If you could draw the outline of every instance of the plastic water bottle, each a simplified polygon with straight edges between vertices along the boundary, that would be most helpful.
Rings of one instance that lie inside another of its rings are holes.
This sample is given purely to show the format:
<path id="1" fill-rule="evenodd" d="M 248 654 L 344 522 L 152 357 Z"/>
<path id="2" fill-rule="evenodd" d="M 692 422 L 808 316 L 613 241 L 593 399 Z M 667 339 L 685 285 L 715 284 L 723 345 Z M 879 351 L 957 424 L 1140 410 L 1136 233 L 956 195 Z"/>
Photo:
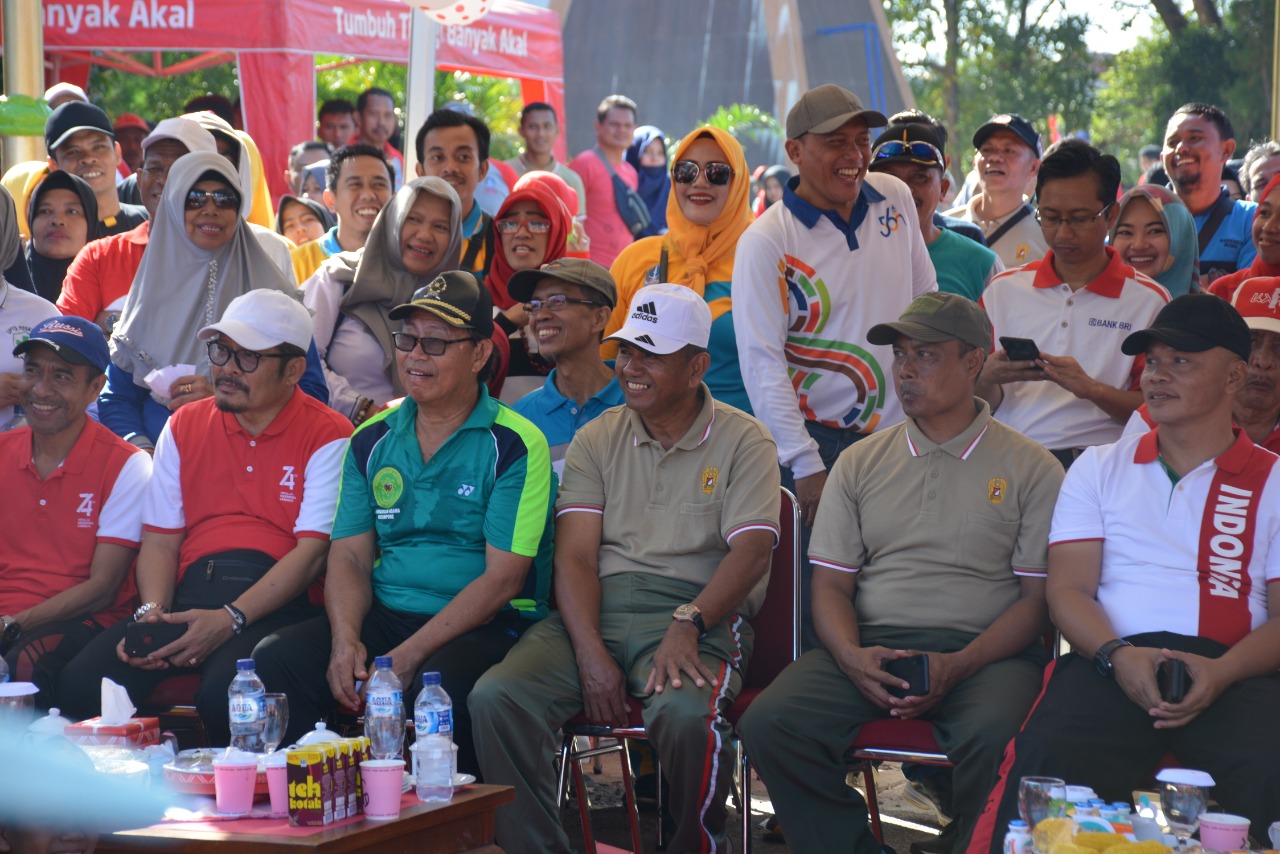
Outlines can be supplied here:
<path id="1" fill-rule="evenodd" d="M 265 710 L 263 702 L 266 687 L 255 671 L 255 664 L 252 658 L 237 660 L 237 673 L 228 690 L 229 704 L 229 719 L 231 735 L 231 746 L 248 752 L 261 753 L 265 750 L 263 735 L 265 727 Z"/>
<path id="2" fill-rule="evenodd" d="M 1009 822 L 1008 829 L 1003 845 L 1003 854 L 1030 854 L 1032 847 L 1032 839 L 1029 826 L 1026 822 L 1020 819 L 1016 819 Z"/>
<path id="3" fill-rule="evenodd" d="M 417 748 L 414 752 L 414 778 L 419 799 L 425 802 L 448 802 L 453 794 L 452 778 L 454 773 L 451 744 L 453 731 L 451 699 L 441 685 L 441 675 L 437 672 L 427 672 L 422 675 L 423 684 L 414 706 L 415 737 Z"/>
<path id="4" fill-rule="evenodd" d="M 366 684 L 365 735 L 369 740 L 371 753 L 375 759 L 394 759 L 402 756 L 405 735 L 403 689 L 399 678 L 392 669 L 393 661 L 392 656 L 377 656 L 374 662 L 374 671 Z"/>

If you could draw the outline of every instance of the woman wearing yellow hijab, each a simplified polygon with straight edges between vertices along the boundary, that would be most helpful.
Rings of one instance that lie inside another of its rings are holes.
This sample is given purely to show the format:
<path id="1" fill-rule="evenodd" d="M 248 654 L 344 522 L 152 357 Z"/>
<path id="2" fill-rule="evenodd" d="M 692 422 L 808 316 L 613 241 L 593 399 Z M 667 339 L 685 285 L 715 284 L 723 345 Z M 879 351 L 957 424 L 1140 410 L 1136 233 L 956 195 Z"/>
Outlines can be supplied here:
<path id="1" fill-rule="evenodd" d="M 750 413 L 751 409 L 742 379 L 731 313 L 730 289 L 736 243 L 743 232 L 754 220 L 750 207 L 750 177 L 742 147 L 730 133 L 710 126 L 695 130 L 680 142 L 671 161 L 672 189 L 667 205 L 668 234 L 641 239 L 626 248 L 610 268 L 618 288 L 618 301 L 604 334 L 608 336 L 623 326 L 633 294 L 647 283 L 668 282 L 687 286 L 703 297 L 711 308 L 713 321 L 709 345 L 711 364 L 705 378 L 714 398 Z M 617 343 L 607 342 L 600 348 L 605 359 L 616 356 Z"/>

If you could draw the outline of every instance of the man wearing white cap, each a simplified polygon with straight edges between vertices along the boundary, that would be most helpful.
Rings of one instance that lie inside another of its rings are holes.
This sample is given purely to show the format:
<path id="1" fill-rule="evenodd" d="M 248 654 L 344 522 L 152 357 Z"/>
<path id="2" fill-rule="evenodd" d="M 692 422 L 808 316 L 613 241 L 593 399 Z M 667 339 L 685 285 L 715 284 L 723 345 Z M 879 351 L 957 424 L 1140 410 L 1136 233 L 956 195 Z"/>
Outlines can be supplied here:
<path id="1" fill-rule="evenodd" d="M 88 243 L 77 255 L 68 269 L 58 301 L 58 309 L 65 315 L 73 315 L 97 322 L 109 336 L 120 312 L 149 242 L 150 224 L 149 219 L 129 231 Z M 193 151 L 217 152 L 214 137 L 196 122 L 181 117 L 162 120 L 143 141 L 143 163 L 136 176 L 138 189 L 149 217 L 154 217 L 171 164 L 181 156 Z"/>
<path id="2" fill-rule="evenodd" d="M 136 573 L 141 606 L 132 618 L 153 625 L 159 638 L 170 626 L 184 633 L 144 654 L 129 655 L 124 642 L 128 619 L 106 630 L 64 669 L 60 682 L 62 708 L 78 719 L 98 714 L 100 676 L 112 678 L 139 701 L 166 676 L 189 671 L 202 675 L 195 702 L 213 744 L 229 742 L 226 694 L 238 659 L 249 657 L 258 645 L 281 628 L 319 613 L 318 580 L 325 567 L 342 459 L 351 430 L 350 422 L 298 389 L 312 332 L 311 316 L 297 299 L 276 290 L 258 289 L 232 300 L 220 321 L 199 331 L 212 363 L 214 395 L 183 406 L 168 420 L 157 442 L 152 479 L 143 503 L 143 535 Z"/>
<path id="3" fill-rule="evenodd" d="M 515 786 L 516 801 L 498 811 L 498 840 L 510 852 L 568 852 L 556 798 L 555 775 L 548 761 L 558 727 L 581 711 L 596 722 L 623 724 L 633 701 L 639 704 L 671 789 L 675 828 L 670 851 L 724 851 L 725 807 L 733 767 L 730 730 L 723 716 L 739 690 L 754 636 L 747 622 L 763 601 L 772 547 L 777 541 L 779 478 L 775 446 L 766 428 L 749 415 L 713 399 L 704 382 L 711 315 L 705 301 L 686 287 L 658 283 L 636 291 L 627 323 L 610 338 L 619 342 L 616 370 L 627 405 L 610 409 L 578 431 L 568 449 L 557 505 L 555 581 L 559 612 L 528 631 L 506 658 L 478 681 L 469 700 L 482 772 L 486 782 Z"/>

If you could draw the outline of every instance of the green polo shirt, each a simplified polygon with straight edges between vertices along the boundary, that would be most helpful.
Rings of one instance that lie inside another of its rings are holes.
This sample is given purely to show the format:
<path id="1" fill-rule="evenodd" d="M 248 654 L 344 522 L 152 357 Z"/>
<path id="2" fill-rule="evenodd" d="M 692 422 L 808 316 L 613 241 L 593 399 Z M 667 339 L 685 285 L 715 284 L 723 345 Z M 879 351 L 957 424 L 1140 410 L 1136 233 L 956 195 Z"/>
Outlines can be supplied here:
<path id="1" fill-rule="evenodd" d="M 355 432 L 345 458 L 332 540 L 375 531 L 379 553 L 372 572 L 372 589 L 378 602 L 395 610 L 436 615 L 463 589 L 486 570 L 486 545 L 535 559 L 521 594 L 510 606 L 533 620 L 545 616 L 551 575 L 552 545 L 550 515 L 555 492 L 546 439 L 531 422 L 490 397 L 484 386 L 472 414 L 428 462 L 423 460 L 415 429 L 417 404 L 411 399 L 370 419 Z"/>

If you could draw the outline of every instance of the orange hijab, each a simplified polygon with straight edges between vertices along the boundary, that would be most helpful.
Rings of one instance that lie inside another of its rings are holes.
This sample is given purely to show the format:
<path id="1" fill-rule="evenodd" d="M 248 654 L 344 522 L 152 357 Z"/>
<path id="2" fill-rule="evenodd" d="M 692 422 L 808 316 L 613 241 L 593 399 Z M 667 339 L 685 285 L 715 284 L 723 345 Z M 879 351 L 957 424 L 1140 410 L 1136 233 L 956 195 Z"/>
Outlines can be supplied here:
<path id="1" fill-rule="evenodd" d="M 734 137 L 726 131 L 712 127 L 702 127 L 688 134 L 677 146 L 672 163 L 682 159 L 690 146 L 700 137 L 708 136 L 718 145 L 733 170 L 726 202 L 719 216 L 708 226 L 692 224 L 683 214 L 678 201 L 679 186 L 674 184 L 667 205 L 668 232 L 664 238 L 664 245 L 669 247 L 668 280 L 673 283 L 686 285 L 703 297 L 705 290 L 708 272 L 716 261 L 726 257 L 731 260 L 739 237 L 755 221 L 750 206 L 751 176 L 742 147 Z"/>

